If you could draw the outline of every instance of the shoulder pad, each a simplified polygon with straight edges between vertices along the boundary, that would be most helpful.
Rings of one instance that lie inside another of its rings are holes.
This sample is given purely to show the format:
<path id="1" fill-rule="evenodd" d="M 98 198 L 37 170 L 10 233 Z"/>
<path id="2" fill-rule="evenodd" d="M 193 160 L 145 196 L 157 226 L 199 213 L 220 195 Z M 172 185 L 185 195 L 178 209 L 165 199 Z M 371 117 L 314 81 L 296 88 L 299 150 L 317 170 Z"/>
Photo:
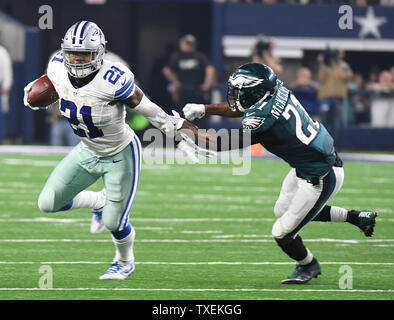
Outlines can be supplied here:
<path id="1" fill-rule="evenodd" d="M 63 55 L 62 51 L 58 51 L 52 55 L 48 62 L 47 68 L 47 72 L 46 72 L 49 78 L 52 82 L 56 82 L 56 80 L 60 73 L 61 68 L 63 68 Z"/>
<path id="2" fill-rule="evenodd" d="M 244 130 L 249 132 L 254 133 L 267 130 L 272 124 L 274 122 L 271 115 L 272 100 L 270 100 L 265 102 L 258 106 L 255 106 L 246 110 L 243 117 L 242 124 Z"/>
<path id="3" fill-rule="evenodd" d="M 134 94 L 135 89 L 134 74 L 123 64 L 119 62 L 110 62 L 105 63 L 106 70 L 104 74 L 104 80 L 113 85 L 113 100 L 123 100 L 129 97 Z"/>

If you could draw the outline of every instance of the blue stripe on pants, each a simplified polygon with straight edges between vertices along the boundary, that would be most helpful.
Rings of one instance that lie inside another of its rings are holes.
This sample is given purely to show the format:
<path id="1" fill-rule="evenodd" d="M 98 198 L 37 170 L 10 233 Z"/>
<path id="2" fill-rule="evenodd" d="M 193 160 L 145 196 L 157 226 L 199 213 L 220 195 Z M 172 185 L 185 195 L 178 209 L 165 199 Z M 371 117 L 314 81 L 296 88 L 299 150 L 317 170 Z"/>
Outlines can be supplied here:
<path id="1" fill-rule="evenodd" d="M 131 209 L 134 200 L 139 179 L 140 171 L 140 160 L 141 154 L 140 145 L 136 137 L 134 135 L 134 139 L 137 151 L 137 156 L 135 152 L 133 143 L 129 144 L 132 152 L 133 164 L 133 175 L 132 186 L 126 205 L 124 212 L 122 214 L 117 231 L 122 231 L 122 230 L 127 223 L 128 221 L 128 215 Z"/>

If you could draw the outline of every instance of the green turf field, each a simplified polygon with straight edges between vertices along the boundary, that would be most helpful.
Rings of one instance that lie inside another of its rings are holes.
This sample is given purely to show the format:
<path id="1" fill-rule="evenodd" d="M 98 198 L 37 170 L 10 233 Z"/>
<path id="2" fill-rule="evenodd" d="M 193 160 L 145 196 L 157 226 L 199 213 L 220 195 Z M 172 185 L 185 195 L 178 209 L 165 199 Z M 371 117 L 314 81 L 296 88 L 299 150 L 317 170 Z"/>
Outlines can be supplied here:
<path id="1" fill-rule="evenodd" d="M 322 264 L 322 276 L 303 286 L 280 285 L 280 281 L 293 272 L 294 264 L 279 248 L 270 236 L 274 219 L 273 208 L 281 183 L 289 168 L 284 162 L 272 160 L 252 160 L 252 174 L 240 176 L 232 175 L 231 165 L 143 165 L 139 187 L 132 211 L 131 221 L 137 232 L 135 246 L 136 270 L 126 281 L 102 281 L 97 278 L 105 272 L 114 255 L 114 248 L 108 230 L 99 235 L 90 235 L 89 228 L 91 215 L 87 209 L 51 214 L 39 212 L 37 198 L 49 174 L 61 157 L 55 156 L 21 156 L 1 155 L 0 160 L 0 299 L 111 299 L 154 300 L 213 299 L 217 300 L 306 299 L 394 299 L 394 164 L 361 163 L 351 162 L 345 163 L 345 182 L 342 190 L 331 203 L 348 208 L 377 210 L 379 215 L 374 237 L 368 239 L 355 227 L 346 223 L 332 223 L 314 222 L 308 224 L 301 232 L 304 242 Z M 40 284 L 48 285 L 48 270 L 52 272 L 52 289 L 40 289 Z M 101 181 L 89 188 L 98 191 L 103 187 Z"/>

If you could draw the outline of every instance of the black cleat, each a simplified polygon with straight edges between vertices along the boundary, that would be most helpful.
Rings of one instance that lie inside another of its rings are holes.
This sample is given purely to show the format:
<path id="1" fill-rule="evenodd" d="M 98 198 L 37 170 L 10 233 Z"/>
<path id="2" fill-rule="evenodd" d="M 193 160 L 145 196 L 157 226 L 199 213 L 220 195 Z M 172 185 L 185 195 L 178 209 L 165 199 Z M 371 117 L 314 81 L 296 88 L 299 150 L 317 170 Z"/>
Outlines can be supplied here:
<path id="1" fill-rule="evenodd" d="M 360 229 L 365 235 L 365 236 L 370 237 L 373 235 L 374 229 L 376 222 L 377 213 L 372 211 L 367 210 L 359 211 L 352 210 L 352 212 L 358 213 L 358 221 L 357 225 Z"/>
<path id="2" fill-rule="evenodd" d="M 297 264 L 295 270 L 291 276 L 290 276 L 286 279 L 281 281 L 282 284 L 305 284 L 311 280 L 313 278 L 317 278 L 321 273 L 321 268 L 319 263 L 317 259 L 315 257 L 314 259 L 314 263 L 306 266 L 301 265 Z"/>

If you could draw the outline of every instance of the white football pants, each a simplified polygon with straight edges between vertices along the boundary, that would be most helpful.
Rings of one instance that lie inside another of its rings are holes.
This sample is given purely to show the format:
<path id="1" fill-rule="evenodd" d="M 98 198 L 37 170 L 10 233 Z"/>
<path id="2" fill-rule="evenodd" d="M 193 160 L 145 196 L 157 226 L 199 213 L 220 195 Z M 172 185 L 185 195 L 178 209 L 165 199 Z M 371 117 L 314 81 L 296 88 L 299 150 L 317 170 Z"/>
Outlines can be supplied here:
<path id="1" fill-rule="evenodd" d="M 274 208 L 274 212 L 277 219 L 272 228 L 272 235 L 276 238 L 280 239 L 286 237 L 290 237 L 295 238 L 299 231 L 321 211 L 326 204 L 341 188 L 344 180 L 344 171 L 342 167 L 333 167 L 328 173 L 318 179 L 318 183 L 314 185 L 307 180 L 297 177 L 295 168 L 291 169 L 283 181 L 279 197 Z"/>

